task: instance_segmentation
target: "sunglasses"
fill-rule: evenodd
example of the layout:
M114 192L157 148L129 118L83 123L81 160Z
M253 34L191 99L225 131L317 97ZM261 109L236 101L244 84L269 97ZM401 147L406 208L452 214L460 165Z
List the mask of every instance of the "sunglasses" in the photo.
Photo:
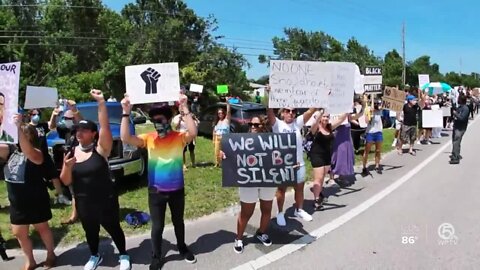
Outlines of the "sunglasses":
M261 123L248 123L249 127L253 127L258 128L263 125L259 124Z
M62 117L66 120L74 120L74 118L72 117Z
M288 109L284 109L284 112L287 113L295 114L296 113L296 109L291 109L293 110Z

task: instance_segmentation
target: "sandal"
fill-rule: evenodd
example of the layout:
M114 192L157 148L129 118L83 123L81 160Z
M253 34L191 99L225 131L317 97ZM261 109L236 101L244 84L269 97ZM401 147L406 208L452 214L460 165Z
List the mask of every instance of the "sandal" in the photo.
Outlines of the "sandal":
M416 152L414 151L409 151L409 154L413 156L416 156Z
M23 270L33 270L37 268L38 267L40 266L36 264L32 266L30 266L24 265L22 269Z
M43 264L43 267L46 269L50 269L54 267L55 267L57 257L54 254L54 256L49 258L48 256L46 260Z

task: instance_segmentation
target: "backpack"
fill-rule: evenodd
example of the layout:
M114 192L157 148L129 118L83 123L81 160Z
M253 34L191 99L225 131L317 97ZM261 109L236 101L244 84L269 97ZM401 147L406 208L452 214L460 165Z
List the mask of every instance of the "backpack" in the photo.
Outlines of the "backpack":
M150 221L150 217L147 213L139 211L135 211L126 215L125 220L127 223L135 228L139 227L146 224Z

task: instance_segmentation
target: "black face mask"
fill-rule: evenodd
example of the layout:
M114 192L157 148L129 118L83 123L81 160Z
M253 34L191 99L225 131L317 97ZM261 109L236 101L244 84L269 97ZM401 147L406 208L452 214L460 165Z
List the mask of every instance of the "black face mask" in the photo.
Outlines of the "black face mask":
M160 137L165 137L167 133L171 130L171 125L167 123L159 122L154 122L154 126L157 132Z

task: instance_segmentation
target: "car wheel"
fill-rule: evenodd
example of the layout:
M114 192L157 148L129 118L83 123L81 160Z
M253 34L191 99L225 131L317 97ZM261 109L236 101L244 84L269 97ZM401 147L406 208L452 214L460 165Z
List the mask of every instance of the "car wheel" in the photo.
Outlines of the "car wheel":
M147 179L148 169L148 160L147 155L146 153L142 153L141 158L141 168L139 172L138 173L139 179L142 181Z

